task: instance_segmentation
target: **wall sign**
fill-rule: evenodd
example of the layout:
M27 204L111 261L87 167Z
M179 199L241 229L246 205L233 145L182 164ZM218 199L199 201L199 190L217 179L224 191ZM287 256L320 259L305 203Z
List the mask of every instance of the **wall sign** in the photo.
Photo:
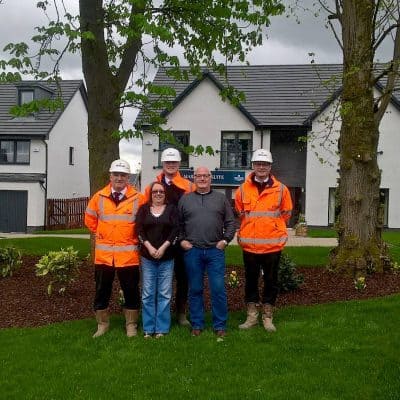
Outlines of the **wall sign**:
M245 178L245 170L217 170L211 171L212 179L211 184L216 186L220 185L221 186L238 186L244 182ZM180 169L180 174L187 179L193 181L194 170L188 169Z

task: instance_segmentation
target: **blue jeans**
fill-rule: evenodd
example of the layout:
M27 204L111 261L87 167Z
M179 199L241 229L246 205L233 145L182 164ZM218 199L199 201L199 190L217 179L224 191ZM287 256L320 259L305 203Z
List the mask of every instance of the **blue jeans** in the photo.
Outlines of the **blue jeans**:
M142 314L143 330L145 334L162 333L168 333L170 329L171 319L170 307L172 294L173 259L160 261L156 260L151 260L141 257L142 281Z
M189 306L192 329L204 329L205 322L204 319L204 299L203 297L205 272L207 273L209 285L211 293L212 315L213 330L226 330L226 326L228 310L227 305L227 299L224 276L225 272L225 252L214 247L214 248L203 249L194 247L184 253L185 264L188 277L189 287Z

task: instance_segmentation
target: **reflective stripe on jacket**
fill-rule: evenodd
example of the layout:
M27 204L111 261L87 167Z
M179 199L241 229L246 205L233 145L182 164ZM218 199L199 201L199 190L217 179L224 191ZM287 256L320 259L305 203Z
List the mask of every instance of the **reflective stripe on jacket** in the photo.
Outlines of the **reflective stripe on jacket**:
M133 187L128 184L125 197L117 206L111 197L111 184L99 191L90 199L85 214L85 225L96 235L95 240L95 264L101 264L118 267L135 266L139 265L139 259L138 238L135 232L135 221L137 212L140 206L145 202L143 196Z
M260 254L281 251L286 244L288 236L287 234L286 223L290 218L292 210L292 201L288 188L272 176L274 184L270 187L266 187L259 195L258 189L252 180L254 173L248 176L246 180L237 190L235 194L235 207L240 217L241 224L237 237L239 245L247 252L256 253Z
M183 190L185 194L190 193L194 191L196 187L194 183L180 175L179 171L178 171L172 180L172 183L177 187ZM150 189L150 185L148 185L145 189L144 196L148 202L151 198ZM156 178L155 181L162 182L162 180L164 173L160 173Z

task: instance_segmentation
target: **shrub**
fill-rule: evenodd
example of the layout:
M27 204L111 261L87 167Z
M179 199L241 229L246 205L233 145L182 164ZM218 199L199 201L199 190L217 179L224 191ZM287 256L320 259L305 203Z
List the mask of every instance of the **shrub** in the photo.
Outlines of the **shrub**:
M13 247L5 247L0 249L0 272L2 277L12 276L13 272L20 268L22 264L21 255L21 251Z
M59 294L64 294L67 285L73 282L79 270L79 267L81 263L78 257L78 250L76 250L71 246L66 249L62 249L59 251L51 251L42 257L36 265L36 276L49 276L51 280L47 288L48 295L52 294L54 286L57 286Z
M287 254L281 254L280 263L278 273L278 285L281 292L289 292L294 290L301 286L304 280L303 275L297 273L295 264Z

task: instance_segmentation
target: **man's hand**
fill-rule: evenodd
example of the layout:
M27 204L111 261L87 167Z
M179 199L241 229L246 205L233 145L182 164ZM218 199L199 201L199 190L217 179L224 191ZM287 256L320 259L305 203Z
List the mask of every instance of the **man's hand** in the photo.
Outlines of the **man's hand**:
M190 242L186 240L182 240L180 243L181 246L183 250L190 250L193 246Z
M218 250L223 250L227 247L228 243L226 240L221 240L216 244L216 248L220 249Z

